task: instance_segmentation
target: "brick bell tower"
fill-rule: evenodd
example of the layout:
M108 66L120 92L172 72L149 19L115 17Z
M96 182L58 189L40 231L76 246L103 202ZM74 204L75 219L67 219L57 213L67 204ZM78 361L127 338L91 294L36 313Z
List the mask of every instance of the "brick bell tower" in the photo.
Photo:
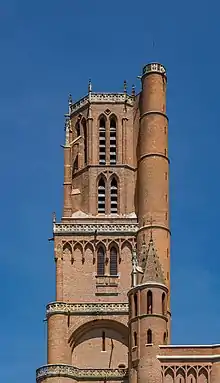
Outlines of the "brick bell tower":
M89 81L88 95L74 103L69 97L69 110L66 118L64 152L64 203L62 221L57 223L55 215L53 221L53 232L56 273L56 301L47 305L46 314L48 329L48 357L47 364L37 370L37 382L56 383L71 383L81 381L139 382L147 379L148 383L160 382L160 369L154 360L158 344L167 343L170 337L169 284L169 259L170 255L168 161L167 137L168 123L166 115L166 75L164 67L159 63L145 65L143 71L141 92L136 96L134 89L128 94L126 81L122 93L97 93L92 91L92 85Z

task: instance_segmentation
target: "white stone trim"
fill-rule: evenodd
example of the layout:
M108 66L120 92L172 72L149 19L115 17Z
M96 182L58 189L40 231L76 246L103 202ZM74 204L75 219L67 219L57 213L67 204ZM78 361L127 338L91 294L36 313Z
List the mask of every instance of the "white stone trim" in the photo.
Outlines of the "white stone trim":
M97 231L97 234L108 233L124 235L135 235L138 229L138 224L136 223L114 223L116 224L108 223L54 223L53 226L53 233L56 234L80 234L78 233L85 234L93 234Z
M127 315L129 311L128 303L76 303L56 302L52 302L47 305L46 310L46 315L47 317L53 314L59 314L57 313L75 315L86 314L90 315L111 314L111 315L116 314Z
M220 347L220 344L213 344L209 345L159 345L160 348L209 348Z
M134 102L134 100L133 96L131 96L125 93L95 93L93 92L88 95L87 95L75 103L70 106L70 110L71 114L75 112L89 103L92 104L98 103L98 104L102 103L106 104L110 103L111 104L122 104L126 102L127 105L132 106L133 106Z
M193 355L157 355L157 359L164 361L166 360L170 362L170 361L181 360L203 360L208 361L220 360L220 354L212 355L197 355L191 354Z
M127 369L80 369L70 365L64 364L50 364L40 367L36 372L36 379L38 383L50 377L62 376L78 380L123 380L123 378L127 377L128 371Z

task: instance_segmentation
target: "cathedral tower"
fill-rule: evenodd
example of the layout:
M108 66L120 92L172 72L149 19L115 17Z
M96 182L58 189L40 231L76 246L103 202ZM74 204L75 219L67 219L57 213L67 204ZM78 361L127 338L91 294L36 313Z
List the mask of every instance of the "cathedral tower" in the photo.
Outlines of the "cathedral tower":
M56 300L48 304L46 310L48 345L47 364L37 370L37 383L107 382L136 383L216 383L220 382L220 346L170 346L170 257L168 119L166 113L166 92L167 78L165 69L161 64L153 63L144 66L141 78L142 87L139 94L135 95L134 86L129 95L125 81L121 93L98 93L93 91L90 80L87 95L75 102L69 97L68 112L65 116L64 169L64 200L62 217L60 223L53 217L54 256L56 268Z

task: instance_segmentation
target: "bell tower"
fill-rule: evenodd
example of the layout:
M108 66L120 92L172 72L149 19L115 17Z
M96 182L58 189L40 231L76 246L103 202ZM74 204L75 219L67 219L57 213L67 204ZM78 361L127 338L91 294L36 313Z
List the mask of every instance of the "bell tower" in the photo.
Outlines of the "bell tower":
M156 357L159 345L167 343L170 335L169 326L170 319L169 310L169 194L168 179L169 164L167 144L168 120L166 114L166 72L161 64L153 63L145 66L143 70L141 92L136 96L134 87L128 93L126 80L121 93L95 93L89 80L87 95L75 102L69 97L67 113L65 117L63 207L63 213L59 222L54 215L53 223L54 257L56 269L56 292L55 301L48 304L46 309L47 329L47 364L37 370L37 383L65 383L99 381L142 383L147 380L151 383L161 383L161 374L159 362Z

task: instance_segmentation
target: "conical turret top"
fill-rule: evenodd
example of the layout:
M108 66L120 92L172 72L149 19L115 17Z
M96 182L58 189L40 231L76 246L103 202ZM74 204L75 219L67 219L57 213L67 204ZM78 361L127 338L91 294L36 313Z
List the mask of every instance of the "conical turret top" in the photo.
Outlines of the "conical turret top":
M155 248L153 239L152 234L147 248L148 249L144 251L143 268L143 276L141 281L142 285L144 283L153 282L165 284L165 279L161 264Z

